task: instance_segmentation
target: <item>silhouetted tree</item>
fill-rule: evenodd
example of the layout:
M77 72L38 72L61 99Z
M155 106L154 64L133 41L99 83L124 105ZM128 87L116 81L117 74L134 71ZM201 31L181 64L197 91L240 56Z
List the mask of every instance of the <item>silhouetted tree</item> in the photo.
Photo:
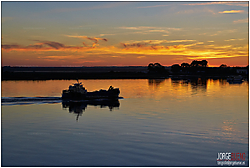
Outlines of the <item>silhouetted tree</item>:
M161 63L153 63L155 64L151 63L148 65L148 70L151 72L155 72L160 73L165 72L165 67L160 64Z
M187 63L183 63L182 62L181 67L186 68L191 66Z
M148 70L151 71L153 70L154 66L153 62L152 64L151 62L148 66Z
M171 71L174 73L179 72L181 70L181 66L178 64L173 64L171 67Z
M207 67L207 63L209 63L205 60L199 61L196 60L192 61L193 62L189 65L192 67Z
M161 67L163 66L159 63L155 63L154 66L157 67Z
M205 60L202 60L202 64L201 62L202 67L207 67L207 63L209 63Z
M222 64L221 63L220 68L225 68L230 67L225 64Z
M191 66L187 63L183 63L182 62L181 67L182 72L186 72L185 73L189 71L190 67Z
M163 66L159 63L155 63L154 66L156 70L156 71L160 72L164 72L165 68L164 66Z

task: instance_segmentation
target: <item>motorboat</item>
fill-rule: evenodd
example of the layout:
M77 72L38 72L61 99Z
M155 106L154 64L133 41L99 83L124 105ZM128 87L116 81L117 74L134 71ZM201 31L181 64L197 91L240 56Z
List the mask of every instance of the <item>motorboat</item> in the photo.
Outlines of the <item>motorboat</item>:
M82 82L76 81L78 82L74 84L69 86L70 87L66 90L63 90L62 93L62 100L85 100L102 99L118 99L119 97L120 92L119 88L115 88L112 86L110 86L108 90L103 90L101 89L97 91L89 92L83 86Z

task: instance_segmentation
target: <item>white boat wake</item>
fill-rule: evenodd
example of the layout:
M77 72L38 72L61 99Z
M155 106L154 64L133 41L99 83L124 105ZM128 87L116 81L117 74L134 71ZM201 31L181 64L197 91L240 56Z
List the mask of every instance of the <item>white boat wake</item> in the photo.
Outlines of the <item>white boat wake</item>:
M35 104L39 104L56 103L60 103L61 101L61 97L2 97L1 100L1 105L22 105Z

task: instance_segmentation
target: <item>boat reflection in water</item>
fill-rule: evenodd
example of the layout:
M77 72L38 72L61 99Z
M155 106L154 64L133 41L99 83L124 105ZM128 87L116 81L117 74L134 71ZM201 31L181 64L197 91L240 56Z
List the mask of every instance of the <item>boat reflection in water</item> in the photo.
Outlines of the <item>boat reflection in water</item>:
M110 110L111 111L115 109L119 109L120 104L118 99L100 99L96 100L80 101L62 101L62 107L65 109L69 108L68 109L70 114L71 113L77 114L76 120L78 121L79 118L88 106L95 106L100 108L104 108L108 107Z

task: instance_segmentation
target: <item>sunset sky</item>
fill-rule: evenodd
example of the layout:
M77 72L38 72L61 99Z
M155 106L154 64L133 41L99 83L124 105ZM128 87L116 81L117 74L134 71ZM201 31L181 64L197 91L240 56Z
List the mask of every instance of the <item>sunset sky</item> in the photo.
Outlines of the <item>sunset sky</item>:
M181 2L1 2L2 14L2 56L2 66L113 66L146 66L151 62L158 62L166 66L170 66L175 63L181 63L185 62L190 63L194 60L199 60L206 59L210 66L218 66L222 64L226 64L230 66L248 66L248 2L231 1L213 2L204 2L206 1L194 2Z

